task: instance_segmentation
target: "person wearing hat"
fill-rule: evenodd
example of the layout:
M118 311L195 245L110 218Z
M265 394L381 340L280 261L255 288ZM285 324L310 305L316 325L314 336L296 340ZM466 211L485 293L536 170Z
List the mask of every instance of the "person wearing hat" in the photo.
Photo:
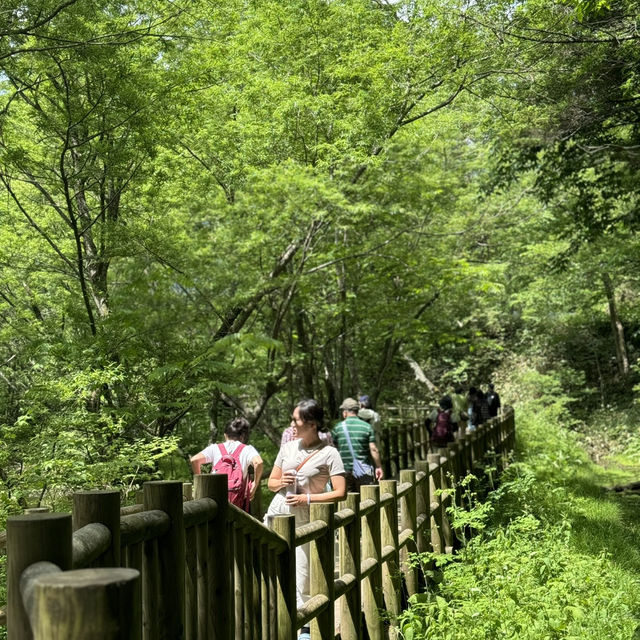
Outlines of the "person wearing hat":
M360 403L352 398L346 398L339 407L342 411L343 419L330 433L344 463L347 491L357 491L361 485L372 483L383 478L383 473L381 457L375 441L375 435L372 426L358 417ZM358 467L370 468L370 474L358 477L354 476L354 458Z
M373 408L369 395L360 395L358 399L360 407L358 413L358 417L371 425L375 431L379 428L381 419L379 414Z

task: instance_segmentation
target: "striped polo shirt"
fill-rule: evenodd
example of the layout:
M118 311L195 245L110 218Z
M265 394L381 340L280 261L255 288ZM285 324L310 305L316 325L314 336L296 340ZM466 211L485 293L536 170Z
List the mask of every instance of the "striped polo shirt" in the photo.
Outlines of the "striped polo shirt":
M374 432L370 424L354 416L348 416L345 420L339 423L331 432L332 437L344 464L345 471L351 472L353 467L353 459L343 429L343 424L347 427L354 452L358 459L369 464L373 464L370 452L369 444L375 442L375 437Z

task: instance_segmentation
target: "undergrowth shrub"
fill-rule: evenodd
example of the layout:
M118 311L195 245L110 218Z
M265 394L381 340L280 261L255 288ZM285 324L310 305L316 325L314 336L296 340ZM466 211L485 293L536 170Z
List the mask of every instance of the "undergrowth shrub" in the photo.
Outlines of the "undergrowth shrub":
M458 509L451 510L452 522L472 526L474 535L455 556L427 556L420 558L424 566L437 566L427 592L411 597L409 609L398 618L399 635L406 640L493 640L502 638L584 640L618 640L635 638L640 612L640 581L637 576L639 559L624 550L637 548L640 541L638 527L612 498L602 490L600 473L579 443L579 436L569 428L575 425L571 408L575 400L563 393L559 375L533 372L523 368L512 380L504 398L515 397L519 458L505 470L498 488L479 503L468 489L467 516L461 516Z
M410 609L401 617L400 628L404 640L430 639L439 640L487 640L500 638L581 640L585 638L631 638L637 625L634 615L639 611L633 581L611 568L609 559L602 555L595 557L575 553L570 546L570 528L566 522L547 527L530 513L517 518L489 539L479 536L470 541L457 560L448 564L442 581L435 591L413 597Z

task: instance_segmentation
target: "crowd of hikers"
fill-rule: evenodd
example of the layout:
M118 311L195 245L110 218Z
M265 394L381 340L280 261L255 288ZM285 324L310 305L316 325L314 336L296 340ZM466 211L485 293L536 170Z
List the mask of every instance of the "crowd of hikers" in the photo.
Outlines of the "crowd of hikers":
M376 440L381 421L380 415L373 409L369 395L360 395L357 399L346 397L339 408L343 418L330 430L325 424L323 407L313 399L302 400L293 408L290 424L283 432L278 453L268 480L268 488L275 494L264 517L265 524L270 525L275 515L294 514L296 527L309 522L311 503L330 503L344 499L348 491L357 491L360 487L383 479L383 464ZM263 472L263 461L257 450L248 443L250 424L245 418L236 417L227 424L224 431L224 442L211 444L190 459L194 474L200 473L203 464L211 464L211 472L227 474L229 502L246 511L250 512L250 502L258 489ZM432 451L455 439L455 433L462 425L468 430L473 430L500 411L500 398L490 383L487 392L471 386L466 395L460 387L452 395L444 395L426 420ZM310 544L296 547L296 596L298 608L310 598L309 563ZM303 627L298 637L302 640L309 640L309 627ZM253 480L249 479L249 468L253 467Z
M489 383L486 393L479 387L470 387L466 395L463 389L459 387L450 395L446 394L440 398L438 406L426 417L426 427L429 434L430 449L433 450L444 447L455 439L455 434L462 425L467 432L473 431L493 417L497 416L501 409L501 400L492 383Z

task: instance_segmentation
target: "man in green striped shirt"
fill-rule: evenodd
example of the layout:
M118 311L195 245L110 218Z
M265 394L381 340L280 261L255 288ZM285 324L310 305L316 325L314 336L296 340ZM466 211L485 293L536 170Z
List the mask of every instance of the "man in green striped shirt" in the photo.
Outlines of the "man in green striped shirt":
M346 398L340 406L344 419L330 432L344 464L347 487L347 491L357 491L362 484L372 484L374 479L379 480L383 478L383 473L381 457L375 441L375 434L370 424L358 418L357 414L360 408L359 402L352 398ZM356 479L353 475L353 468L354 456L361 462L374 467L372 475ZM351 448L345 434L345 429L348 431ZM353 456L350 449L353 449Z

